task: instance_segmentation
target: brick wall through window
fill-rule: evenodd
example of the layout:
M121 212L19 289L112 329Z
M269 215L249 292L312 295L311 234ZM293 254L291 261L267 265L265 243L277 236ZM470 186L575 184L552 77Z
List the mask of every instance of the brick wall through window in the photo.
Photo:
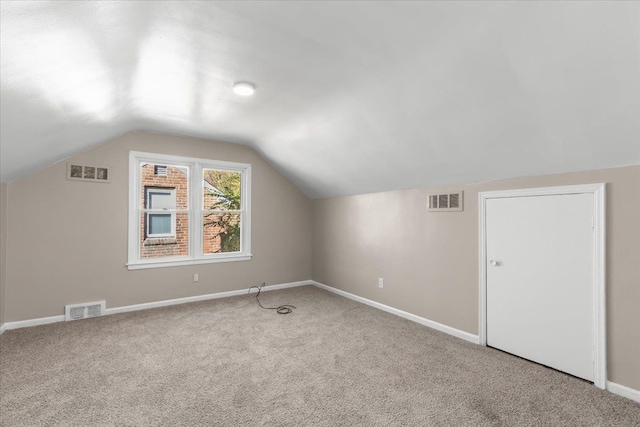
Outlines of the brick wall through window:
M189 254L189 234L188 213L175 213L175 235L168 237L147 237L147 215L142 213L140 234L141 238L141 245L140 258L147 258L184 256ZM176 210L188 210L188 169L171 166L167 166L165 175L156 175L154 164L147 163L141 166L141 207L146 208L146 199L147 189L154 188L175 190L176 200ZM204 231L203 252L207 254L220 252L222 243L221 228L215 225L220 215L212 215L199 220L204 221ZM204 207L210 207L216 202L216 196L211 191L205 190L204 195Z

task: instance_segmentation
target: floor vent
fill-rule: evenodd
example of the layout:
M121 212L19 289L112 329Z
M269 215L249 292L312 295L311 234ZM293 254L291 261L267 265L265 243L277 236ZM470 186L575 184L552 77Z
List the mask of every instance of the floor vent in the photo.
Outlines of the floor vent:
M463 211L463 191L460 192L443 194L429 195L428 198L428 211Z
M96 301L98 302L83 303L79 304L67 305L65 307L65 321L84 319L85 318L98 317L103 315L105 311L105 301Z

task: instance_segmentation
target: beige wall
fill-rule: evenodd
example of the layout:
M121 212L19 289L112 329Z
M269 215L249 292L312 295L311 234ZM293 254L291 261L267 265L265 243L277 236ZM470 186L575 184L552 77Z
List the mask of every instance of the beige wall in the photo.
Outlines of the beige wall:
M607 303L609 380L640 390L640 166L622 168L425 189L398 191L314 200L312 210L313 280L474 334L478 334L478 192L496 190L607 182ZM464 212L432 213L426 211L426 196L434 192L464 190ZM385 279L384 289L377 289L378 276Z
M0 326L5 322L5 299L6 277L6 259L7 225L7 189L8 185L5 183L0 183Z
M66 180L66 162L57 164L9 184L8 222L12 225L8 231L7 263L9 267L6 284L6 322L64 314L64 304L106 299L107 308L247 288L253 285L282 283L309 279L311 275L310 216L310 200L247 146L144 132L132 132L75 157L72 161L82 164L111 166L111 183L95 183ZM252 164L252 260L247 261L127 271L128 169L130 150L241 162ZM199 273L199 283L192 283L193 273Z

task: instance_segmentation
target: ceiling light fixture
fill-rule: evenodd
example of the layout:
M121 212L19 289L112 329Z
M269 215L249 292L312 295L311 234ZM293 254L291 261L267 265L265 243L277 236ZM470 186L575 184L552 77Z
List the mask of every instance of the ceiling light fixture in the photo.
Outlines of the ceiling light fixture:
M252 83L248 82L236 82L233 86L233 90L237 95L244 96L250 96L254 94L256 86Z

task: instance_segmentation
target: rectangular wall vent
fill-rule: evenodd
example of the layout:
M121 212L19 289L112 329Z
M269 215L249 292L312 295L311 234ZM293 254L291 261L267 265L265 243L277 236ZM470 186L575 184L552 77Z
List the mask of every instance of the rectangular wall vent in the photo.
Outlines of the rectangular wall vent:
M80 164L67 163L67 179L72 180L107 183L110 182L111 174L110 167L102 166L78 165Z
M157 176L167 176L167 166L165 165L155 165L154 168L154 174Z
M427 209L429 211L435 211L439 212L446 211L463 211L463 193L461 190L460 192L443 194L429 195L427 201L428 206Z
M104 315L105 309L105 301L96 301L98 302L83 303L79 304L65 305L65 321L84 319L85 318L98 317Z

